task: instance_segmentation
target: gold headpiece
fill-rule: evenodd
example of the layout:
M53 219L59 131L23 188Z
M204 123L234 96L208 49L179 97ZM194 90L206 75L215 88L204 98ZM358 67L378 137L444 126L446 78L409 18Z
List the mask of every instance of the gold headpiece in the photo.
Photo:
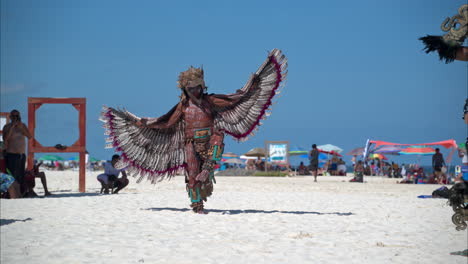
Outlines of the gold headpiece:
M204 80L204 73L203 68L196 68L190 65L189 69L179 74L177 85L179 88L183 89L187 87L194 87L200 85L202 86L205 91L207 89L206 88Z

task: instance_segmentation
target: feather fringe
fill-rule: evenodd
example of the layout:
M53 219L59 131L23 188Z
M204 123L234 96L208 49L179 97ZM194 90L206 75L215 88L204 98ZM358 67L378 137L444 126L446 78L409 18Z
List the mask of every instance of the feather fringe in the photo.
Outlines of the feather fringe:
M244 141L254 134L254 129L261 125L260 120L264 120L270 113L269 109L272 104L272 100L275 95L280 93L279 88L283 88L287 75L287 60L280 50L274 49L270 54L266 62L261 66L257 72L259 75L260 81L258 89L260 89L257 94L248 99L247 102L240 103L236 109L222 113L223 117L227 120L220 121L219 127L226 133L230 135L239 141ZM238 117L242 116L244 122L236 122L236 117ZM226 121L228 120L233 120L230 122Z
M180 170L186 167L183 145L183 141L178 133L183 133L181 121L178 127L172 130L162 131L154 129L136 127L132 123L139 118L125 110L119 110L104 106L100 120L104 122L105 133L108 137L106 139L106 148L115 148L116 151L121 152L122 159L115 167L126 168L129 174L134 177L138 176L137 183L146 178L154 184L166 178L171 178L177 174Z

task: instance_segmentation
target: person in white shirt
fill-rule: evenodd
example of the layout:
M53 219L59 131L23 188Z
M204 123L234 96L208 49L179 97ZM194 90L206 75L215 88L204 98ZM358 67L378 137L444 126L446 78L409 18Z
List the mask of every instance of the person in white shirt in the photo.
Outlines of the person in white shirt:
M101 184L104 189L104 193L107 194L109 193L109 188L117 188L113 191L114 195L128 185L129 181L126 174L125 169L115 169L115 165L119 160L121 156L117 155L113 155L111 161L107 161L104 165L104 173L97 176L97 179ZM121 171L122 173L122 177L118 178Z

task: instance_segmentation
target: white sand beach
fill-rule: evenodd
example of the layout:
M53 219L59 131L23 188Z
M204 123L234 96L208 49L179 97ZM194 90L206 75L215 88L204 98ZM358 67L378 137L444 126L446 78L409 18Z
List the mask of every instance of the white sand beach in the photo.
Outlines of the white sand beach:
M206 204L208 215L197 215L190 211L183 176L154 185L144 182L137 185L132 177L129 186L116 195L99 195L100 186L96 180L97 172L87 172L87 193L78 193L78 172L64 172L46 171L49 187L54 196L45 198L1 200L1 263L249 263L467 263L467 257L449 255L451 252L465 250L468 246L467 231L456 231L451 219L453 212L444 199L418 199L417 195L429 195L440 185L398 185L395 179L385 179L378 177L365 177L366 183L348 183L349 177L320 177L315 184L312 177L292 177L284 178L262 177L217 177L214 194ZM42 196L42 186L37 178L36 191Z

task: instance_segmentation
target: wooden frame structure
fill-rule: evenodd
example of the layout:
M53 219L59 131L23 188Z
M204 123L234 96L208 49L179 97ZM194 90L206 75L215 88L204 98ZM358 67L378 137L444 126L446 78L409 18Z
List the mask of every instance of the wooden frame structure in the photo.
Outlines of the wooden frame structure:
M85 192L85 164L86 142L86 98L42 98L28 97L28 129L30 130L32 137L28 142L28 151L27 164L28 170L32 169L34 162L34 153L38 153L51 152L60 153L79 152L79 192ZM78 110L79 114L78 129L79 127L79 138L74 144L63 149L52 146L43 146L35 139L36 117L36 111L44 104L71 104L74 108Z

